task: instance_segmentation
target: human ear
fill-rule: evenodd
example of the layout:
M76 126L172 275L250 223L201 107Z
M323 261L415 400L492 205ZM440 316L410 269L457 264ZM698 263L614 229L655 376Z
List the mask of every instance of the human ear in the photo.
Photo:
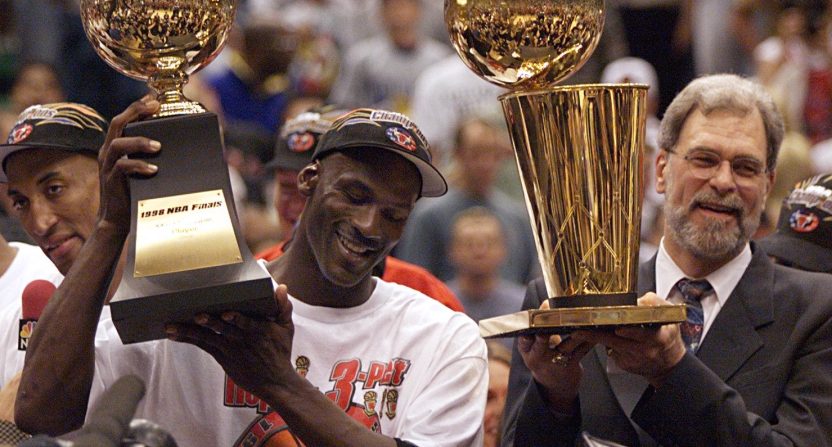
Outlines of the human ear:
M298 191L305 197L310 197L313 193L316 187L320 177L320 163L317 161L316 161L304 167L298 174Z
M666 192L666 170L668 163L668 152L665 150L661 150L656 158L655 165L655 169L656 183L655 188L658 193L663 194Z

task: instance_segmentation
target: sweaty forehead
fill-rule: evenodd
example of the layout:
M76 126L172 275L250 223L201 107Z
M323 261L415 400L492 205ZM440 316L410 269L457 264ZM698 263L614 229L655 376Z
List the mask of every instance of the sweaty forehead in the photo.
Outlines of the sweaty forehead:
M23 150L13 153L5 160L3 168L7 175L10 187L23 183L33 181L37 182L42 176L55 172L76 176L91 175L97 175L97 162L93 153L75 152L51 149L35 149Z

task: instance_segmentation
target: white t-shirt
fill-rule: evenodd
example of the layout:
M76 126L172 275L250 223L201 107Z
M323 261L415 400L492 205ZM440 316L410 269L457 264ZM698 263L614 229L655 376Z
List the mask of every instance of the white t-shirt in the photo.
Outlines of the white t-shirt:
M8 242L12 247L17 249L17 254L5 273L0 278L0 374L1 386L5 384L24 367L25 351L18 350L19 326L22 310L22 292L29 283L35 280L41 279L49 281L57 286L62 281L63 277L54 265L39 247L17 242Z
M482 422L487 390L487 370L486 349L474 323L462 313L456 313L414 290L376 278L375 290L367 302L354 308L342 309L309 306L293 298L295 332L292 354L296 369L354 418L387 436L400 438L422 446L473 446L482 444ZM96 343L96 371L91 402L108 386L124 374L136 374L146 382L147 392L135 416L156 422L171 432L180 446L258 446L292 436L282 428L283 421L256 398L233 384L212 357L194 346L163 340L123 346L109 318L105 318L99 327Z

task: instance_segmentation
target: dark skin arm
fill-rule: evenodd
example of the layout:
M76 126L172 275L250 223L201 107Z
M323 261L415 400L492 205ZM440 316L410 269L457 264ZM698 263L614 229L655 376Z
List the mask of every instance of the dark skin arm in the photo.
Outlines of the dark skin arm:
M287 422L293 433L307 445L324 446L386 446L395 447L395 441L391 438L372 432L350 417L310 383L296 372L291 362L291 352L294 330L292 319L292 308L285 285L280 285L274 294L280 311L274 321L252 319L235 312L226 312L218 318L205 314L196 315L194 325L169 325L167 329L170 339L194 344L213 356L235 383L264 400Z
M152 114L160 105L154 100L146 99L134 103L112 121L107 137L99 155L100 206L97 225L61 284L46 307L29 344L16 402L15 421L22 430L31 433L45 433L55 436L80 428L84 422L95 366L94 338L102 309L111 283L113 269L118 262L130 225L130 205L127 175L149 176L155 174L157 168L143 161L126 159L124 155L143 152L152 153L159 150L159 145L144 137L119 138L126 123Z

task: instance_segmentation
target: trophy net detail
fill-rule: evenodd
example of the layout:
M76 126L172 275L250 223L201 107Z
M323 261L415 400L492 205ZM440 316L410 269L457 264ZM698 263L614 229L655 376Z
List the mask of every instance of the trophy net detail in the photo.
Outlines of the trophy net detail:
M546 92L507 94L501 98L516 154L545 281L550 297L621 294L634 290L636 285L640 226L641 180L641 156L644 134L646 88L637 86L586 85L554 88Z

